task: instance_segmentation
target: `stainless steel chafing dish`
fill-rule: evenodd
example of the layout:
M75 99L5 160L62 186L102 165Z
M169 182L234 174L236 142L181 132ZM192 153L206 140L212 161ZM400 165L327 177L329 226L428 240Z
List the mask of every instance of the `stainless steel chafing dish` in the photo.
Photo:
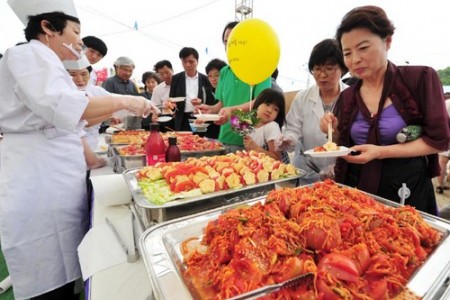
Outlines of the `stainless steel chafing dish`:
M140 216L147 228L155 224L169 220L193 214L199 212L234 203L238 203L246 200L267 194L271 190L275 189L275 186L281 185L294 187L298 178L304 176L304 171L298 170L298 175L241 187L239 190L232 189L205 194L199 196L173 200L161 205L151 203L145 196L139 187L135 175L139 168L136 169L127 170L122 173L128 185Z
M201 237L204 229L208 222L216 219L222 214L238 205L246 204L250 205L264 201L265 197L260 197L254 199L204 212L159 224L147 229L141 237L140 244L142 254L150 279L155 299L193 299L183 280L181 273L183 266L183 258L180 251L180 244L189 237ZM427 214L422 213L423 219L432 226L443 233L443 239L424 264L416 272L406 285L412 292L426 300L439 299L442 293L442 287L450 272L450 222ZM372 197L386 205L397 207L400 204L374 196ZM450 289L444 293L450 295Z
M113 169L115 173L121 173L127 170L139 167L143 167L146 166L146 158L144 154L140 155L120 155L119 150L120 148L128 145L129 144L117 143L112 143L111 136L106 136L105 140L108 145L108 157L112 157L113 165ZM225 154L225 148L220 148L218 149L197 150L193 151L181 151L181 161L184 161L191 157L198 158L205 156L210 156L221 155Z

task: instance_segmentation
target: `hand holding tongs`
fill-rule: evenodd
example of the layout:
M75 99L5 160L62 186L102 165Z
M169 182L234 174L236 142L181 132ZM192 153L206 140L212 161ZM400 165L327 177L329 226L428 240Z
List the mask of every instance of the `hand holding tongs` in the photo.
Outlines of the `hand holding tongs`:
M242 300L255 299L269 294L280 290L281 289L292 287L298 284L306 277L312 276L315 274L311 272L310 272L298 276L288 280L281 283L269 285L244 293L228 299L229 300Z

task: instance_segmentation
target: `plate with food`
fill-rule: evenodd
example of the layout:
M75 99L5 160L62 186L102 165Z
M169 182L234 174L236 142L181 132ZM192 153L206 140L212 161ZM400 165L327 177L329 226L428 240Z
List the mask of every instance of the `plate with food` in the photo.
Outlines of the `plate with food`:
M161 122L162 123L170 121L173 117L169 116L161 116L157 118L157 122Z
M207 123L198 123L192 122L194 123L190 123L190 124L193 128L202 129L206 128L211 124Z
M172 102L181 102L185 101L186 97L171 97L168 99Z
M328 142L322 146L316 147L312 149L305 151L304 154L309 155L312 157L338 157L348 155L352 150L344 146L337 146L335 143L331 142L332 143Z
M194 115L198 120L207 121L218 121L221 117L220 115L216 114L205 114L201 113L203 114L198 114Z

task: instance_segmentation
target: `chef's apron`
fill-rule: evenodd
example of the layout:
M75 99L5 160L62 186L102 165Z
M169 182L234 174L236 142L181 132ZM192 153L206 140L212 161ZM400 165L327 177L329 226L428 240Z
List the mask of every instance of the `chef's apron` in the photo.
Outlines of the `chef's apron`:
M80 136L72 133L60 133L56 129L26 133L5 133L1 143L0 198L0 223L2 234L2 247L13 285L16 299L25 299L45 293L81 277L81 273L77 253L77 248L88 228L89 221L86 194L86 166Z

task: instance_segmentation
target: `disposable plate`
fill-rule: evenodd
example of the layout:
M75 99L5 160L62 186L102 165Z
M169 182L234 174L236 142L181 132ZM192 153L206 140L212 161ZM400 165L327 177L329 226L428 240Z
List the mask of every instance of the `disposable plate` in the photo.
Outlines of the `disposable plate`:
M197 115L193 115L198 119L204 121L216 121L220 119L221 117L220 115L216 114L195 114Z
M352 150L348 148L343 146L339 146L339 150L335 151L327 151L315 152L314 149L311 149L304 152L304 154L309 155L312 157L319 157L317 158L323 157L327 158L328 157L337 157L344 156L350 153L351 151Z

